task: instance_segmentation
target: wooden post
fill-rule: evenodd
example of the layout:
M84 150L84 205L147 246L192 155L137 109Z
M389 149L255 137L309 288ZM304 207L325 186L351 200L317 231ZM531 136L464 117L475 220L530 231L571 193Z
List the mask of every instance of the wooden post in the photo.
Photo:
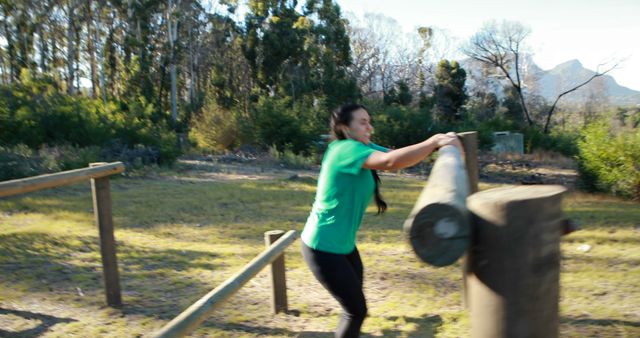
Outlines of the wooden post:
M563 186L540 185L536 186L513 186L486 190L470 196L467 200L467 206L472 215L474 230L474 242L469 250L470 268L467 274L468 300L471 313L471 338L558 337L558 316L560 257L560 238L563 230L564 218L561 208L561 197L566 190Z
M404 223L404 231L416 255L427 263L436 266L444 266L452 264L465 252L469 244L469 223L465 201L469 193L469 185L466 171L463 165L460 151L455 147L450 145L442 147L439 151L438 157L431 171L428 181L416 202L409 216Z
M279 257L282 253L297 237L297 232L294 230L290 230L267 249L257 256L240 271L194 303L158 331L154 333L151 337L158 338L169 338L185 336L197 328L217 306L236 292L254 276L266 266Z
M120 307L122 304L117 260L116 253L116 245L114 235L109 180L108 176L100 178L92 178L91 183L93 199L93 206L96 223L99 229L101 257L102 257L103 273L106 291L106 296L107 304L112 307ZM96 167L106 163L91 163L89 167Z
M272 290L271 298L272 300L272 313L276 314L279 312L286 312L288 309L286 288L285 265L285 261L284 252L271 263L270 275L270 279ZM285 232L281 230L272 230L264 233L265 244L267 248L269 247L282 236L283 236Z
M456 134L460 137L464 150L464 161L467 172L469 184L469 190L470 194L478 193L479 177L478 152L478 132L473 131ZM469 258L466 252L462 258L463 288L462 303L465 308L468 306L468 290L466 282L466 278L469 268ZM473 228L471 224L471 232L473 232Z
M465 132L457 134L461 139L465 154L464 161L467 172L469 184L469 188L470 195L478 191L479 176L478 155L478 132L474 131L469 132Z

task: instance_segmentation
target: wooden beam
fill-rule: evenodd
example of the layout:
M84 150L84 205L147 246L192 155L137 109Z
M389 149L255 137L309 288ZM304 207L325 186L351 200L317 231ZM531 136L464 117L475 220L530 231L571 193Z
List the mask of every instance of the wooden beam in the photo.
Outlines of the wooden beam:
M114 162L99 166L65 171L58 173L41 175L37 176L0 182L0 197L4 197L26 193L80 182L97 178L105 177L123 172L125 168L123 162Z
M266 250L256 257L250 262L239 272L205 295L176 317L161 329L151 336L156 338L181 337L187 335L198 327L210 314L215 308L237 291L267 265L277 259L284 251L297 237L297 232L294 230L290 230Z
M404 231L414 251L418 257L427 263L436 266L445 266L454 263L466 250L469 244L470 229L465 201L469 193L468 177L463 162L460 151L455 146L444 146L439 151L426 185L416 202L413 209L404 224Z

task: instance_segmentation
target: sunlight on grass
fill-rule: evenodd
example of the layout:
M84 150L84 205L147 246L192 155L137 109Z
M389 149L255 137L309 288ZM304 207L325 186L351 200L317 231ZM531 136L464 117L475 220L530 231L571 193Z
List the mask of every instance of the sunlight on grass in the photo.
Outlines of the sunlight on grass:
M85 185L77 185L0 200L0 309L46 314L48 326L44 337L63 337L75 335L98 337L140 336L158 329L196 300L234 274L264 249L263 232L276 229L301 231L312 204L315 190L313 180L297 181L285 179L223 181L185 181L168 177L160 179L118 179L112 181L113 210L124 307L118 310L105 307L98 232L94 224L90 189ZM370 312L364 326L365 337L463 337L469 334L469 315L462 305L462 270L460 262L446 268L433 268L419 261L403 238L402 225L424 185L423 180L384 176L382 192L389 205L388 213L377 217L374 204L368 208L358 239L365 267L365 286ZM639 336L640 272L640 210L638 204L600 195L568 193L564 206L567 216L581 224L580 230L562 238L561 309L561 337L605 336ZM335 302L313 277L300 257L298 240L286 250L289 308L296 311L288 314L271 315L268 272L262 271L224 304L195 332L196 336L231 337L329 337L338 320L339 311ZM11 313L0 317L1 327L24 331L32 325L29 319ZM482 183L481 190L498 186Z

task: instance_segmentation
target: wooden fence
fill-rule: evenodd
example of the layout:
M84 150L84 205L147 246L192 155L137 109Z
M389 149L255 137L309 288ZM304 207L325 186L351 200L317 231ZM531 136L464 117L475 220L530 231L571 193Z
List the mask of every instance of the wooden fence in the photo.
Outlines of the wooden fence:
M283 231L273 231L265 233L265 241L268 246L266 250L257 256L237 273L194 303L158 331L151 336L158 338L180 337L185 336L197 328L210 314L220 304L236 292L267 265L272 263L271 276L273 293L272 298L273 302L272 308L275 312L287 310L284 258L284 251L297 237L296 230L290 230L285 235Z
M119 308L122 304L117 261L111 205L109 176L123 172L125 168L122 162L104 163L90 163L90 167L56 173L0 182L0 197L7 197L80 182L90 180L92 189L94 214L96 223L99 229L100 241L100 246L104 276L107 305Z

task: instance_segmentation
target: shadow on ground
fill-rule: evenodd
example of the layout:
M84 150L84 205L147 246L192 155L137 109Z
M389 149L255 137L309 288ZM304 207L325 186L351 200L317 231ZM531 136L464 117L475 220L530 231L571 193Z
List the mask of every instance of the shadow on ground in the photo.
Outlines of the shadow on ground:
M38 325L34 327L20 331L9 331L0 329L0 337L13 337L20 338L37 337L43 334L51 327L59 323L68 323L76 320L68 318L63 318L26 311L15 310L11 309L0 308L0 315L11 315L22 318L23 320L30 321L34 321L38 322Z
M330 338L334 337L333 328L327 328L327 331L308 331L296 332L285 329L246 325L242 324L234 324L207 322L202 326L222 328L226 331L241 333L254 333L281 336L303 338ZM404 335L410 338L426 338L435 337L435 334L443 322L441 317L437 315L432 316L418 317L403 317L404 321L408 323L413 323L417 325L416 329L410 332L403 330L386 329L381 332L383 337L396 337ZM363 333L361 336L363 338L380 337L380 333L374 334ZM386 317L387 320L392 321L399 319L399 317Z

